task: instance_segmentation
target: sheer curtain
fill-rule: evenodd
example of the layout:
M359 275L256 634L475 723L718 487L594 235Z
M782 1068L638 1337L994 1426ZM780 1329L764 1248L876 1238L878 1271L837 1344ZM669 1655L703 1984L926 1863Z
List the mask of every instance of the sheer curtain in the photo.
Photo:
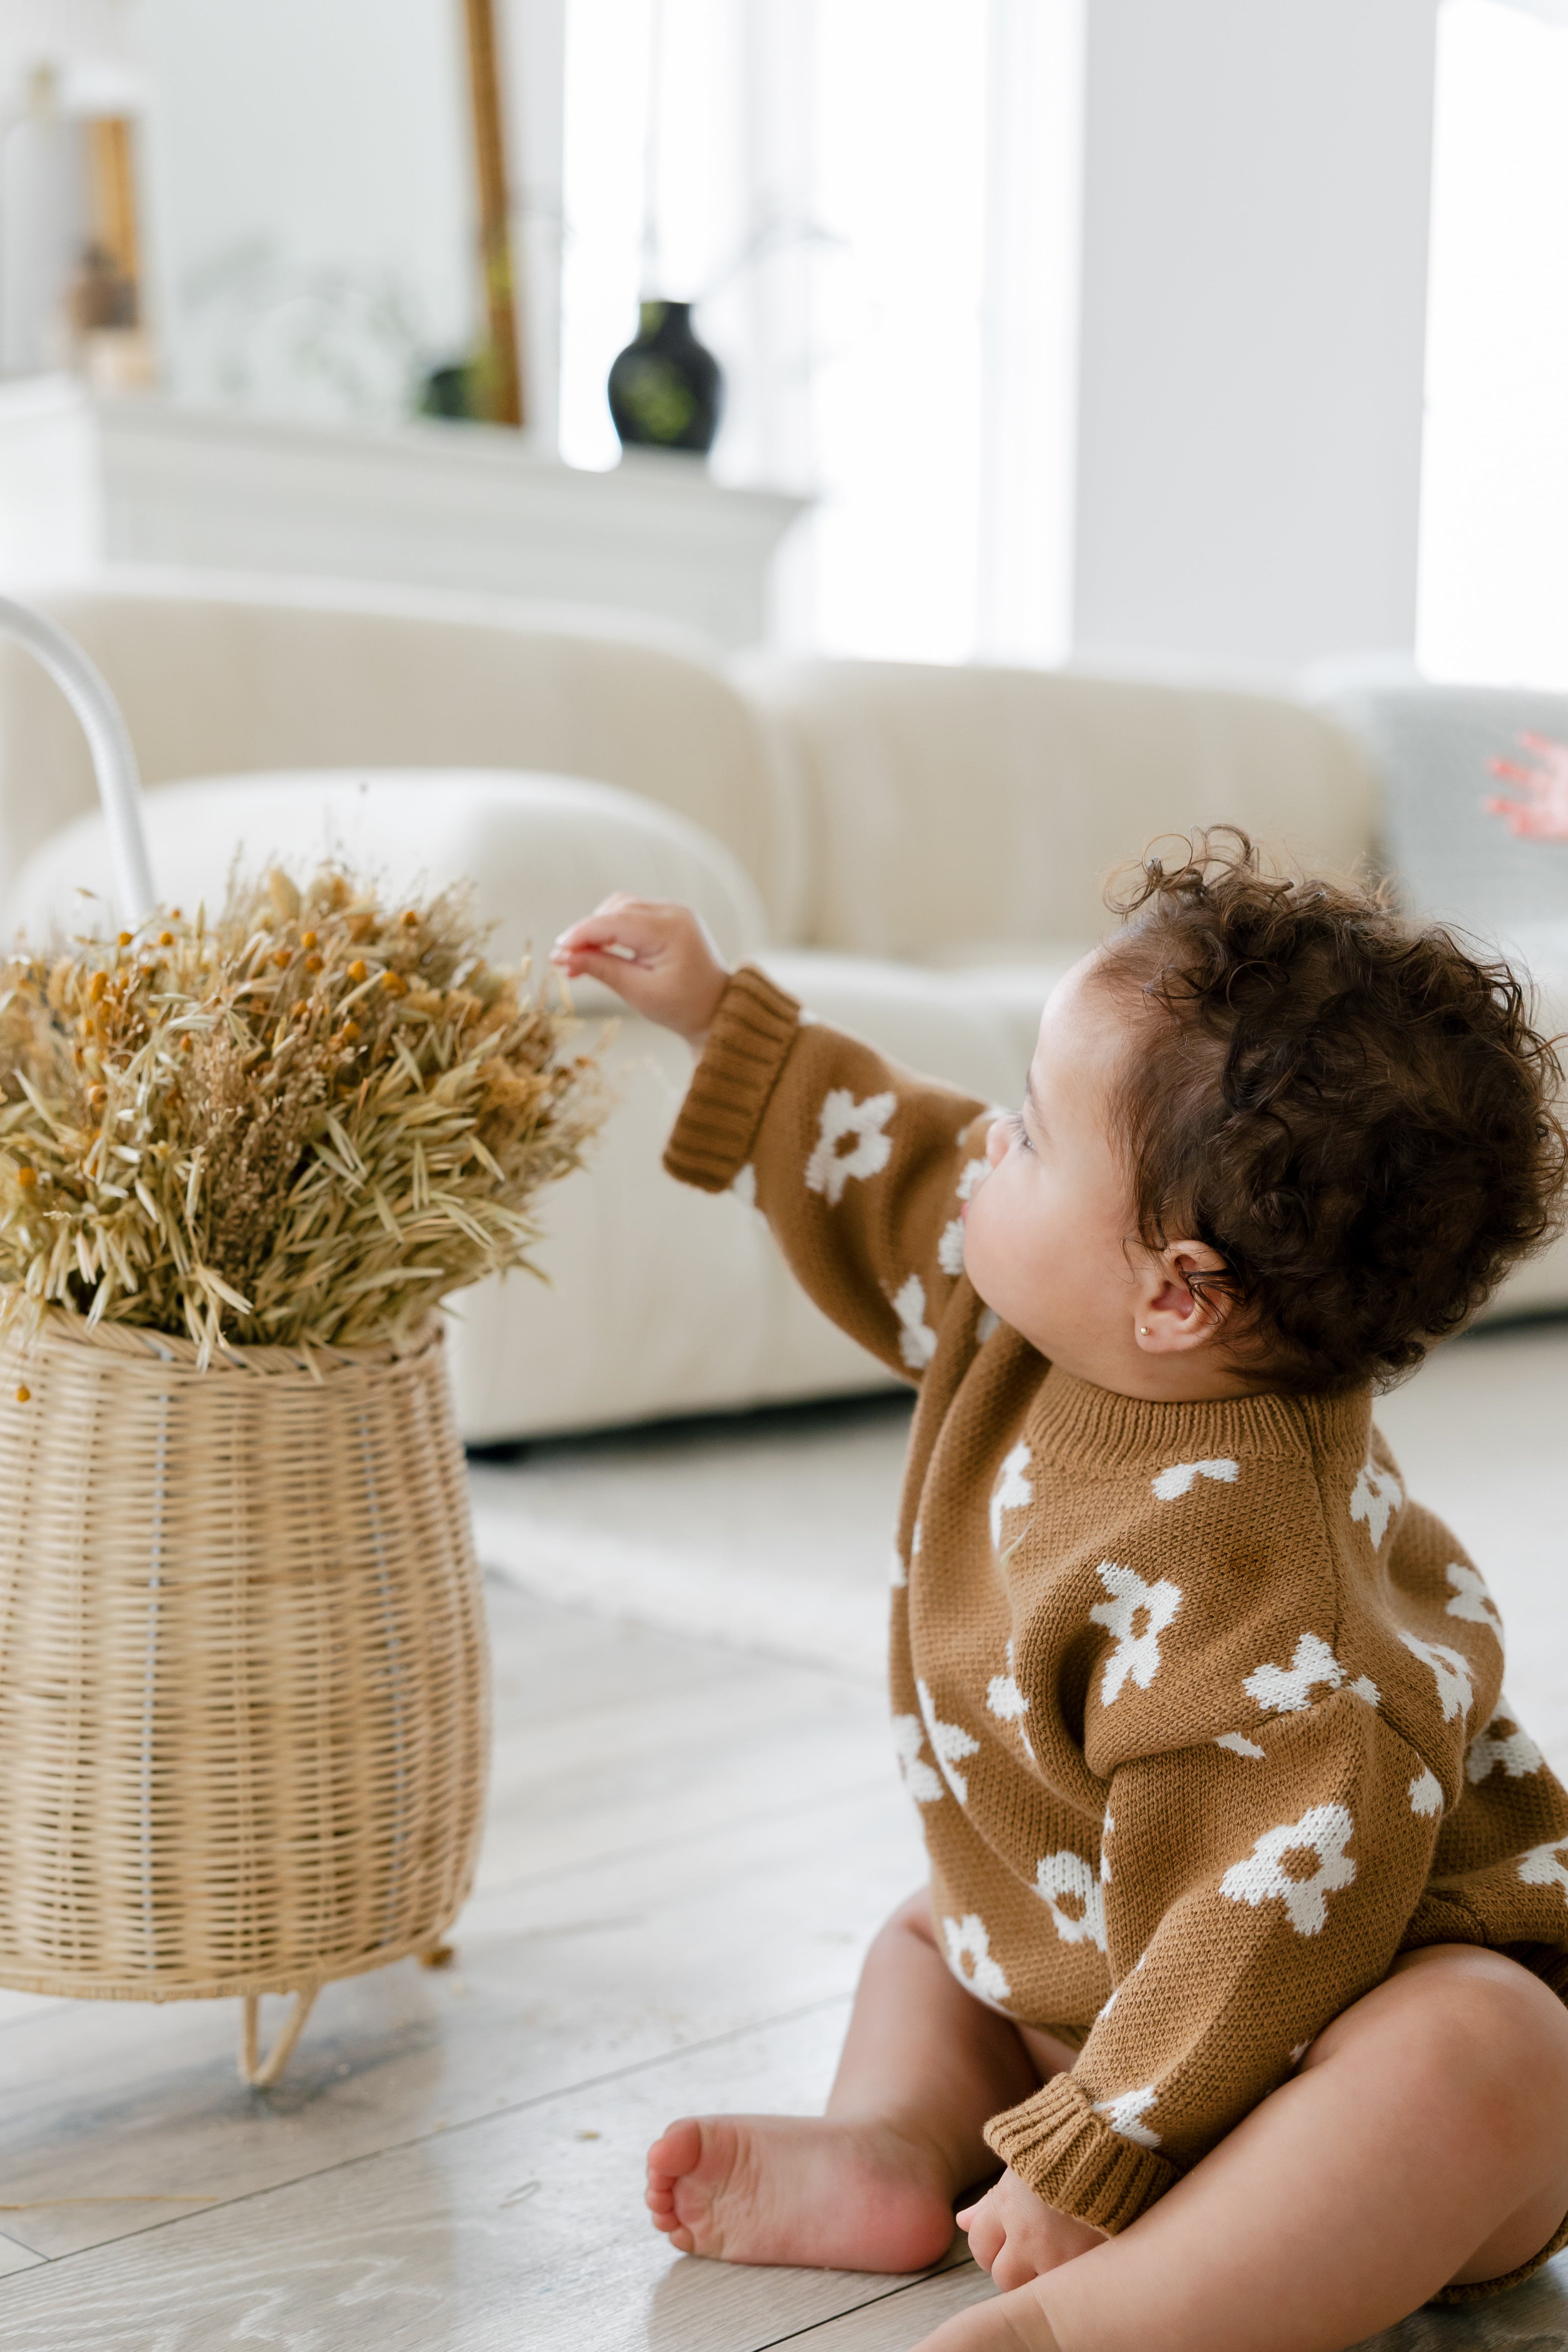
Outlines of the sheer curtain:
M697 328L725 364L729 402L712 467L718 479L804 490L816 503L783 559L776 636L789 646L893 658L1051 660L1066 650L1069 579L1083 0L568 0L561 381L563 455L582 465L613 464L617 447L603 398L609 361L633 331L639 290L698 302Z
M1417 658L1434 677L1568 688L1568 314L1562 295L1568 279L1568 0L1445 0L1439 28Z

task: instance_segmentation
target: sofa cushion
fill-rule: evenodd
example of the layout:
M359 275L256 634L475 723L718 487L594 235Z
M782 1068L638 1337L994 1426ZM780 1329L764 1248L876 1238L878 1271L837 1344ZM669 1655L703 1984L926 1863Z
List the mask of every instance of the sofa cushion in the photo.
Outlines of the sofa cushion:
M1350 866L1373 845L1373 787L1351 740L1324 716L1280 697L1028 670L819 661L752 666L748 690L771 717L814 816L816 887L808 938L815 944L921 961L948 948L1005 939L1039 945L1099 936L1108 925L1101 892L1107 875L1158 836L1228 820L1310 863Z
M1034 1050L1043 1004L1056 982L1085 951L1075 942L1042 946L1035 959L942 971L824 950L770 949L757 959L770 974L820 1018L865 1037L885 1054L922 1073L972 1091L998 1106L1016 1108Z
M496 957L544 956L557 933L615 888L685 900L699 908L731 959L753 953L766 940L765 918L758 894L737 859L700 827L636 794L575 778L461 770L366 772L348 771L202 779L146 794L144 809L153 872L163 903L187 905L220 898L235 860L257 871L279 859L296 871L336 851L357 869L384 877L390 890L470 878L483 916L495 924ZM49 836L24 865L0 904L0 924L39 941L54 928L81 928L82 890L107 896L111 881L103 818L95 812ZM587 1008L617 1003L596 984L580 983L574 995Z
M764 897L774 937L797 938L805 885L803 812L782 782L768 730L700 639L656 623L364 588L335 592L323 583L197 582L182 590L117 585L56 593L40 601L94 659L121 703L148 787L214 774L351 767L505 769L569 775L615 783L702 825L738 858ZM25 648L0 639L0 872L15 868L52 829L95 804L92 773L81 729L56 686Z

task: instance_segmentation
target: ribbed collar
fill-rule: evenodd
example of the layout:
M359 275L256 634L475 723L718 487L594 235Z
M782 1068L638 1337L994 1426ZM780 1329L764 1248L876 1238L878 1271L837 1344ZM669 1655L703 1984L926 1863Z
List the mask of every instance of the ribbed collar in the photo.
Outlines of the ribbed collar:
M1132 1399L1106 1391L1052 1366L1041 1389L1031 1422L1031 1438L1037 1454L1068 1466L1131 1469L1240 1454L1331 1454L1365 1461L1370 1442L1372 1395L1370 1386L1332 1397L1265 1395L1228 1401L1168 1403Z

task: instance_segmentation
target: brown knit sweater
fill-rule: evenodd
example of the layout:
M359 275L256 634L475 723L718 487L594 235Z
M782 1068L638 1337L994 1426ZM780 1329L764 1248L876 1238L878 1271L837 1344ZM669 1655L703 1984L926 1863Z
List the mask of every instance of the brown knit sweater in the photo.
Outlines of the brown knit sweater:
M920 1387L895 1560L891 1672L897 1751L929 1845L934 1912L952 1968L979 1998L1078 2049L1076 2065L986 2127L992 2148L1051 2205L1111 2232L1125 2227L1286 2076L1316 2034L1411 1948L1448 1940L1509 1948L1561 1990L1568 1978L1568 1797L1501 1699L1501 1626L1479 1575L1439 1521L1411 1502L1371 1417L1371 1393L1160 1405L1100 1391L1053 1367L982 1305L963 1274L958 1207L975 1178L990 1113L972 1099L891 1066L866 1045L814 1022L761 973L745 968L731 982L666 1155L672 1174L708 1190L749 1184L805 1289L840 1326Z

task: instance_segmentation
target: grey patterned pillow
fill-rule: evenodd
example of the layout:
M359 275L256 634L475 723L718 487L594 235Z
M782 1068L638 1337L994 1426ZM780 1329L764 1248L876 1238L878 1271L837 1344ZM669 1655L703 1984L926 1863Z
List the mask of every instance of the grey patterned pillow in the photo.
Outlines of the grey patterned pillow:
M1568 744L1568 696L1528 689L1442 687L1415 683L1355 687L1332 694L1321 707L1356 739L1381 784L1384 808L1382 833L1387 864L1412 910L1436 917L1524 955L1537 969L1568 960L1568 845L1518 839L1482 806L1489 794L1501 789L1489 771L1490 758L1517 754L1518 737L1530 730Z

